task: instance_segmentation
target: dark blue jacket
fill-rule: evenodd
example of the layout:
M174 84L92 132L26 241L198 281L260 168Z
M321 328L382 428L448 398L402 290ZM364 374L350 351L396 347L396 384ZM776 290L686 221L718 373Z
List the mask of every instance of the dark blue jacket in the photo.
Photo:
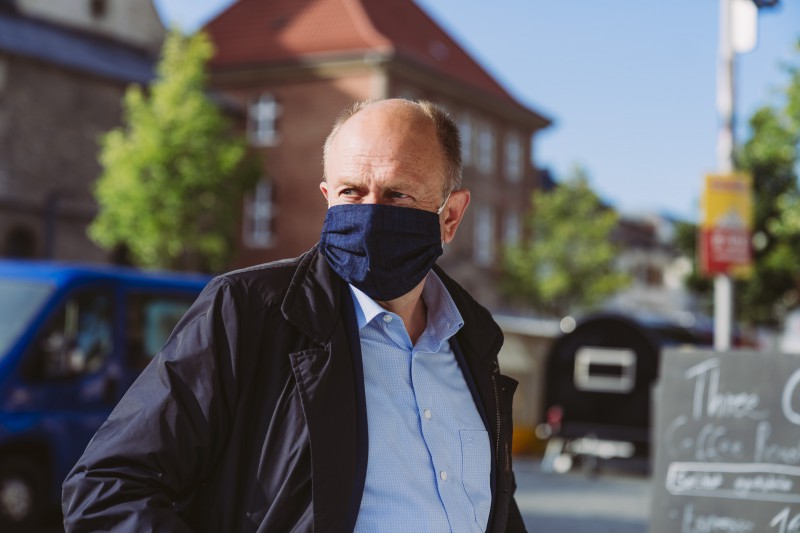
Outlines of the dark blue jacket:
M215 277L184 317L161 352L136 381L100 429L64 483L63 504L66 532L118 531L123 532L345 532L353 529L366 472L367 441L360 354L351 299L344 284L315 248L299 258L271 263ZM438 269L466 324L457 335L457 354L493 441L493 503L488 532L525 531L513 497L514 483L511 467L511 400L517 382L498 373L497 356L503 336L488 312Z

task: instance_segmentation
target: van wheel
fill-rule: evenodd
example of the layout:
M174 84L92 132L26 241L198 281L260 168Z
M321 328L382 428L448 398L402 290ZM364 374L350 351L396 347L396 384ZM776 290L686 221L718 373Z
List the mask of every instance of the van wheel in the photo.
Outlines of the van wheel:
M42 473L36 465L26 458L20 457L11 457L0 462L0 531L17 532L32 531L41 521L44 510L44 486Z

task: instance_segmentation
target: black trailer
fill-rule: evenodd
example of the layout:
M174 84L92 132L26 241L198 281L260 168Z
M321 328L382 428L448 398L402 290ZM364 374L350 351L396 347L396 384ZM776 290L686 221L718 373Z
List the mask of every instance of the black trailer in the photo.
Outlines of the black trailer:
M590 470L596 469L598 459L638 459L638 464L646 466L650 451L651 389L658 374L660 349L667 345L708 345L711 341L710 333L664 320L649 320L611 313L604 313L586 317L570 332L557 339L549 352L546 365L544 422L538 429L539 436L549 438L543 462L543 469L560 472L569 471L576 459Z

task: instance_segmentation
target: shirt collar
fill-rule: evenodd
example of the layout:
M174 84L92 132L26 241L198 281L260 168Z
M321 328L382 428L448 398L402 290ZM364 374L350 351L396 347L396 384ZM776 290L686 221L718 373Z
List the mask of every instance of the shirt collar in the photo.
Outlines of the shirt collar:
M371 298L362 291L351 284L348 284L355 304L356 317L359 330L363 329L367 325L377 316L387 311Z
M463 327L464 321L454 301L441 280L435 272L431 271L427 277L422 296L428 309L428 323L426 330L431 332L435 339L441 342L446 341Z
M428 310L428 324L425 331L430 331L438 340L446 340L463 327L464 321L454 301L441 280L435 272L431 271L426 278L422 294ZM360 331L377 316L388 311L362 291L348 283L354 302L358 327Z

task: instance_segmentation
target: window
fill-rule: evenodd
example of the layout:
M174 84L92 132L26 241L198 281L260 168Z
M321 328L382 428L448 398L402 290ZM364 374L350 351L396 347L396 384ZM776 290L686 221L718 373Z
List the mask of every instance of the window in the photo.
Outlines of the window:
M33 347L34 351L33 366L30 373L34 379L61 379L93 373L99 369L111 355L113 346L113 293L110 288L97 288L82 291L72 296L56 311L38 337Z
M478 142L477 161L478 169L482 172L489 173L494 171L495 163L494 155L495 149L495 142L494 133L490 124L486 122L481 122L478 129L477 144Z
M512 183L517 183L521 180L523 173L523 164L522 143L519 135L515 133L510 133L506 136L505 145L505 171L506 179Z
M505 213L504 234L504 241L506 245L515 245L519 243L521 234L520 221L519 213L516 211L509 211Z
M27 281L11 278L0 279L0 361L9 352L13 344L24 331L37 312L54 291L54 287L48 283Z
M477 208L475 220L474 237L474 257L475 263L479 266L491 266L494 256L494 216L492 208L484 205Z
M263 178L257 185L254 192L245 196L243 219L243 240L246 245L256 248L262 248L271 246L273 239L272 227L274 216L273 193L273 183Z
M458 126L461 140L462 150L462 162L464 166L471 165L473 156L472 155L473 136L472 127L472 122L470 117L466 112L459 117Z
M273 95L267 93L263 93L250 104L248 112L248 138L253 145L260 146L268 146L277 144L278 140L277 125L277 120L280 113L280 108Z
M131 364L134 368L143 369L162 348L179 321L189 308L194 300L194 295L177 294L173 295L134 293L129 295L127 306L127 329L128 335L126 342L129 357Z

